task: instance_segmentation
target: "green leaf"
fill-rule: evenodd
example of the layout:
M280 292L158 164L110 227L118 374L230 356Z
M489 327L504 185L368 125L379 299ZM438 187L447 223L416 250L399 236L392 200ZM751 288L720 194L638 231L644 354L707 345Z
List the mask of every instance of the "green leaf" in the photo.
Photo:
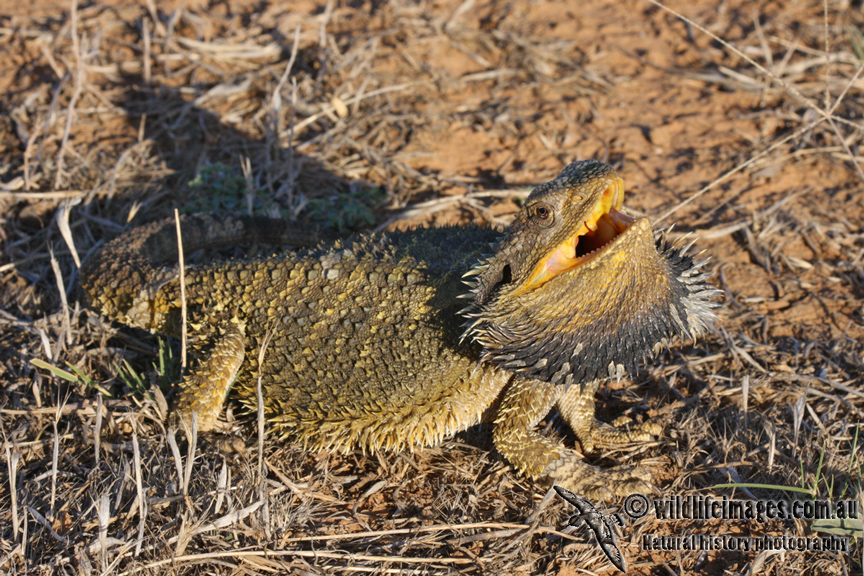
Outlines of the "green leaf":
M82 383L77 376L50 364L40 359L35 358L30 361L34 366L47 370L58 377L77 384Z
M793 492L807 494L813 496L814 492L810 489L789 486L752 483L732 483L728 484L713 485L712 489L729 488L752 488L773 490Z
M854 519L850 518L844 519L834 519L816 520L812 522L811 527L815 532L823 532L842 536L855 537L860 537L864 536L864 525L861 518Z

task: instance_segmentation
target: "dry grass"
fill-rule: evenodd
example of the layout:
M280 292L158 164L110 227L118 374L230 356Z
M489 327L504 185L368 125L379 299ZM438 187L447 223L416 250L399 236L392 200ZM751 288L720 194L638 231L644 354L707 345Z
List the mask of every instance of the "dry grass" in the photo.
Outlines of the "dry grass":
M651 0L571 3L490 2L298 4L215 3L62 5L40 0L28 14L0 18L0 89L4 94L0 124L0 327L0 568L4 573L157 574L373 573L562 574L611 572L586 529L562 530L568 513L560 501L515 473L493 452L487 429L470 430L438 448L411 454L314 454L258 437L258 450L230 461L202 441L177 440L163 423L167 405L160 387L177 379L179 347L114 325L79 305L76 264L103 241L131 225L182 210L238 210L323 220L346 230L478 221L504 225L527 190L575 158L594 157L617 165L628 183L631 209L697 232L714 260L726 296L721 331L707 339L669 351L622 388L601 393L601 413L611 419L628 410L660 418L668 432L659 442L596 458L605 467L624 460L652 469L664 494L781 498L780 490L716 487L731 482L808 488L816 499L861 497L864 399L864 200L860 151L864 105L864 16L850 3L680 3L689 24ZM809 522L662 522L649 518L626 528L622 543L634 574L862 574L861 536L850 553L642 552L639 538L646 533L814 534ZM567 435L553 416L546 433ZM245 417L238 425L252 438L255 424Z

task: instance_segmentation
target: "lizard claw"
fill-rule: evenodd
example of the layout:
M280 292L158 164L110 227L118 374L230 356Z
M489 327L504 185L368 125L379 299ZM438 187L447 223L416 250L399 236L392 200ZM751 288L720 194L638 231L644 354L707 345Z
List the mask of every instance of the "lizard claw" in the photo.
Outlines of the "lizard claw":
M626 466L620 466L609 469L603 469L585 464L581 470L573 470L578 473L568 478L556 478L556 483L590 500L601 501L610 501L618 497L625 497L635 493L649 494L656 492L651 474L645 469Z
M650 442L662 433L663 429L662 425L654 421L635 423L628 417L624 416L616 419L612 425L595 420L594 425L591 429L590 438L579 438L582 449L586 452L593 452L600 448L615 448L624 444Z

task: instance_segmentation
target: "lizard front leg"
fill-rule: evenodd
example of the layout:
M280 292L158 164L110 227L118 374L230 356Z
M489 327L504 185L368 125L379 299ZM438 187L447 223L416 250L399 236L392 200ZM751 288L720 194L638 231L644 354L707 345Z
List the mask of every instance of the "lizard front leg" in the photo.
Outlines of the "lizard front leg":
M493 436L496 448L512 464L527 476L533 479L550 481L585 497L593 499L610 499L614 496L650 491L651 476L646 471L624 467L603 469L587 464L573 451L559 443L544 437L533 429L565 392L561 385L516 377L505 391L495 418Z
M176 412L179 420L191 426L193 413L196 417L198 432L208 432L214 429L231 385L234 381L245 356L245 323L233 318L215 329L208 352L200 356L197 369L189 373L183 378L179 399L176 406Z
M603 448L611 448L630 443L652 441L653 437L662 433L662 427L654 422L635 424L627 417L615 421L615 425L610 425L595 418L595 395L597 388L597 381L583 386L573 385L561 395L556 404L560 414L569 425L577 437L584 452L590 453Z

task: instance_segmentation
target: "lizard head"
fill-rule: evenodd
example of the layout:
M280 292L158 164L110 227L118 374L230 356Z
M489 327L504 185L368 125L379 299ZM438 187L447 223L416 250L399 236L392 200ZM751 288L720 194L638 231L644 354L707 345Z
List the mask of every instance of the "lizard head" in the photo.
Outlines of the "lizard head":
M707 280L709 275L701 271L706 261L695 263L682 245L670 242L665 233L655 233L648 218L632 218L623 212L624 188L622 179L606 164L592 160L570 163L557 178L534 189L492 255L467 272L472 304L466 311L469 321L464 336L474 338L484 349L485 358L528 376L557 384L586 383L599 378L620 376L676 336L695 338L713 322L716 290Z

